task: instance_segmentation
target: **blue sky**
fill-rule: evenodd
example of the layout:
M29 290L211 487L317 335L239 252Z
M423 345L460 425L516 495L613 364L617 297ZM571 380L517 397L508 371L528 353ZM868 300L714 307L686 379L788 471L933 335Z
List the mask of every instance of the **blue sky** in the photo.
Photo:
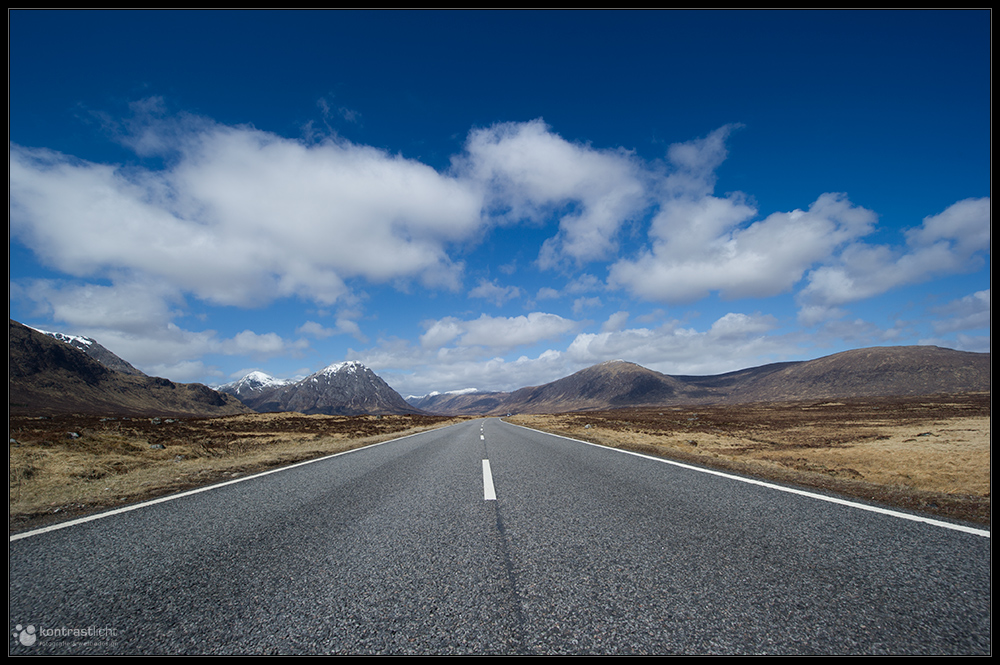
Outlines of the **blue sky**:
M254 370L292 379L344 360L361 360L405 396L470 388L507 390L551 381L603 360L623 358L669 374L711 374L868 346L930 344L985 353L990 348L990 15L988 11L403 12L25 11L10 11L10 317L37 328L90 336L148 373L184 382L225 383Z

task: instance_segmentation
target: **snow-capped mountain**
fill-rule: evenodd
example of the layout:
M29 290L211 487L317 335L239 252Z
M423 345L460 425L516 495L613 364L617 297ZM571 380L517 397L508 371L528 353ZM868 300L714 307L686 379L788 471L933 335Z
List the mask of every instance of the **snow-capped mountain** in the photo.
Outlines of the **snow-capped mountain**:
M333 364L301 380L293 382L276 379L261 372L254 372L233 383L218 389L235 396L257 412L292 411L310 414L342 415L419 413L375 373L358 361L348 361Z
M218 391L233 395L241 400L254 397L272 389L287 385L294 382L273 377L263 372L253 371L236 381L216 387Z

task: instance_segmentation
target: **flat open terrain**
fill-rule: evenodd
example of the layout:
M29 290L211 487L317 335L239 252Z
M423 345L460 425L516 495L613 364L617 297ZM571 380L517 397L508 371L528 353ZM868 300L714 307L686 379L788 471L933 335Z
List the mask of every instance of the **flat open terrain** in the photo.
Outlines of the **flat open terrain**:
M990 521L990 394L975 394L904 398L870 398L824 402L629 409L554 415L514 415L512 422L587 441L696 463L767 479L828 490L902 508L986 524Z
M990 523L990 396L986 393L958 396L678 408L630 409L545 416L513 416L512 422L597 443L697 463L777 481L824 489L894 506L986 524ZM101 418L96 416L14 417L10 418L9 477L10 531L18 531L47 522L114 507L348 449L451 423L457 419L420 416L305 416L301 414L256 414L202 419Z

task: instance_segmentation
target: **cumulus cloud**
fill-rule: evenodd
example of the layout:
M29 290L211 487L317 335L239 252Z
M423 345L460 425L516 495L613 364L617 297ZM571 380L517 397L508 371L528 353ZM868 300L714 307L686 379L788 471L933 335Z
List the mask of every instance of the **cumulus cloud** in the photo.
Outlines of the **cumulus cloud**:
M523 123L504 123L470 132L465 155L455 161L455 169L465 177L483 185L488 208L494 215L512 222L527 220L542 223L554 214L559 220L559 233L545 242L538 256L542 267L554 267L566 260L578 263L606 258L613 255L617 247L617 235L622 224L640 214L648 204L645 168L632 153L624 150L601 150L567 141L553 132L542 120Z
M656 328L630 328L617 331L607 330L597 333L584 333L577 335L566 351L566 357L581 366L587 366L613 358L621 358L664 372L674 374L712 374L769 362L794 352L794 346L786 339L770 334L778 325L771 315L730 313L715 321L704 333L672 320Z
M672 146L668 153L673 170L659 185L659 208L649 224L650 245L635 258L623 258L610 266L609 285L625 289L644 299L663 302L691 302L718 291L723 298L767 297L790 291L812 265L829 258L839 246L871 232L877 217L871 211L852 205L844 194L822 194L808 209L774 213L752 224L758 210L738 192L724 197L714 196L715 170L726 156L725 140L732 128L725 126L703 139Z
M331 328L314 321L307 321L296 329L297 333L309 336L315 339L325 339L338 334L349 334L362 341L367 341L365 337L356 321L344 315L339 315L336 319L336 323L335 327Z
M448 257L447 244L466 240L482 226L480 195L474 189L423 164L371 148L332 139L311 145L254 129L175 119L169 122L151 122L131 141L138 151L167 153L167 168L156 170L91 163L52 151L12 146L10 162L11 231L52 267L77 277L102 277L115 270L131 271L170 283L176 288L212 303L243 306L265 303L279 297L298 296L329 305L346 295L345 280L357 277L376 282L413 278L431 287L458 288L462 265Z
M493 302L498 306L509 300L520 297L521 293L521 289L514 286L500 286L495 281L490 281L482 279L476 287L469 291L469 297L480 298Z
M454 343L458 346L476 346L499 350L534 344L547 339L557 338L573 330L578 326L577 322L550 313L534 312L525 316L507 317L492 317L485 314L476 319L465 321L452 317L448 317L425 324L428 330L420 337L421 345L426 348L435 348Z
M536 299L540 300L557 299L561 296L560 292L554 288L548 287L541 287L538 291L536 295Z
M244 330L233 337L227 344L232 354L244 354L267 357L285 350L285 341L275 333L258 334L250 330Z
M602 302L600 298L596 297L582 297L574 300L572 307L574 314L578 315L582 315L585 311L598 308L602 306Z
M625 311L618 311L610 316L602 325L601 332L614 332L622 329L629 318L629 312Z
M137 278L109 285L98 285L76 281L40 279L11 283L11 298L33 303L35 316L45 316L68 325L74 330L113 329L125 334L148 335L167 326L176 315L181 302L180 295L167 285Z
M931 309L936 314L945 317L934 322L934 329L937 334L943 334L951 332L984 329L989 329L991 325L990 290L986 289L951 302L944 306Z
M919 283L939 275L963 272L977 268L983 263L981 255L989 251L990 198L960 200L939 214L926 217L921 225L906 233L906 248L900 249L884 245L851 244L844 249L835 262L819 267L810 273L807 285L798 296L804 306L831 308L878 295L902 285Z

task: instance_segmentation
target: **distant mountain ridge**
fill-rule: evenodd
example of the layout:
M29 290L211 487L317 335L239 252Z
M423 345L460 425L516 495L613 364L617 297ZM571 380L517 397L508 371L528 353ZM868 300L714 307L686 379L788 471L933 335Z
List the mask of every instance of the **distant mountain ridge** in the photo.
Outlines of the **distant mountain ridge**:
M412 405L427 412L449 415L501 415L505 413L552 413L633 406L658 406L787 401L860 397L881 397L991 391L990 354L958 351L931 346L903 347L876 347L848 351L808 361L783 362L711 376L670 376L624 361L610 361L598 364L544 385L524 388L511 392L444 394L409 400Z
M280 380L260 372L251 373L233 383L220 386L218 390L235 396L254 411L263 412L293 411L308 414L343 415L380 414L403 414L422 413L419 409L410 404L373 371L356 360L331 364L322 370L295 382Z
M711 376L671 376L622 360L601 363L549 383L508 392L481 392L470 389L404 399L373 371L356 361L335 363L299 381L287 381L257 371L215 390L200 384L180 384L146 375L89 338L40 331L9 320L9 411L15 413L91 412L205 416L257 411L296 411L301 413L338 415L432 413L448 415L501 415L507 413L548 413L641 406L713 404L924 395L991 391L990 354L957 351L933 346L876 347L847 351L812 360L777 363Z

